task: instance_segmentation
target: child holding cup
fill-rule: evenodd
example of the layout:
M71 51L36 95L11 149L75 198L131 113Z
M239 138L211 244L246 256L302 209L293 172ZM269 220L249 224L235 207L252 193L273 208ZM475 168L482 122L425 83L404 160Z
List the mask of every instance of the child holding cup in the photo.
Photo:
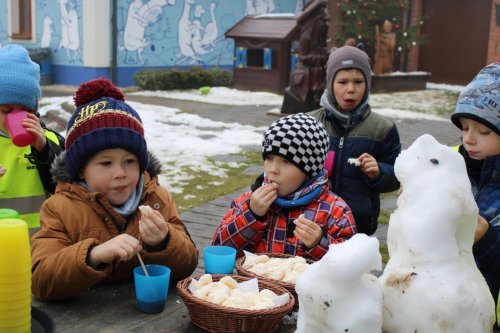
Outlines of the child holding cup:
M55 194L46 201L41 209L41 229L32 238L32 291L36 298L44 300L57 300L69 298L101 282L131 280L133 269L139 266L139 257L146 263L163 265L171 268L171 280L176 281L189 276L197 266L198 252L189 234L179 217L175 203L170 193L159 185L157 177L161 170L159 162L147 149L142 121L136 111L126 103L120 90L107 80L98 79L82 84L78 89L74 98L76 109L68 123L66 146L66 151L57 157L52 168L54 177L58 182ZM148 205L151 209L143 209L143 214L138 210Z
M19 217L27 222L30 227L38 227L40 206L50 193L54 193L55 185L52 181L50 171L50 165L53 160L64 148L64 138L49 129L41 122L37 113L38 103L41 93L39 82L40 78L40 67L30 59L27 50L23 47L15 44L11 44L0 48L0 193L0 207L13 209L19 212ZM18 132L25 137L26 141L18 140Z
M318 261L328 250L330 244L341 242L350 238L357 231L351 211L345 201L329 190L328 181L324 167L329 144L328 134L322 124L310 115L299 113L282 118L274 122L264 134L262 145L262 154L264 161L264 177L261 184L233 201L230 208L216 230L212 244L230 246L240 251L244 250L255 253L275 253L295 255Z

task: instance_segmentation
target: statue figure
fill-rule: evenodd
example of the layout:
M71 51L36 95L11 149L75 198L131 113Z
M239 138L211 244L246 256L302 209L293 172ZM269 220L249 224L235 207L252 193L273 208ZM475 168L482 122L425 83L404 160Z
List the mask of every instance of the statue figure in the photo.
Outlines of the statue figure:
M349 37L351 38L347 38L344 43L344 46L351 46L355 47L357 44L357 40L355 38Z
M396 34L393 30L393 24L389 20L385 20L381 33L377 24L375 27L375 52L374 73L378 74L389 73L393 72L394 57L396 44Z
M284 113L291 113L306 112L319 108L319 102L325 88L326 82L326 71L325 66L328 59L327 42L327 37L329 22L329 18L327 10L327 0L314 0L307 3L297 20L297 24L300 28L299 49L299 54L296 69L291 72L290 79L290 86L286 88L282 109Z

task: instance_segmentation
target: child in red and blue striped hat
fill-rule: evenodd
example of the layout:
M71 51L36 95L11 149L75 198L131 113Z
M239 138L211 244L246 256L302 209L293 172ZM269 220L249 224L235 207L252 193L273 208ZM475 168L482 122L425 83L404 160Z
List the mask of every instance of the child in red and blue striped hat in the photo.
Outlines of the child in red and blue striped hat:
M124 95L108 80L98 79L82 84L74 97L76 110L68 122L66 146L66 151L57 157L52 168L54 177L58 182L56 193L45 202L41 210L41 230L32 237L32 289L35 297L45 300L56 300L69 298L98 283L131 279L133 269L139 265L136 254L140 253L146 263L155 263L170 267L173 282L189 276L197 266L198 252L189 234L181 221L174 201L170 193L159 185L157 176L161 173L160 163L147 149L142 120L136 111L124 101ZM138 210L143 206L150 206L142 213Z

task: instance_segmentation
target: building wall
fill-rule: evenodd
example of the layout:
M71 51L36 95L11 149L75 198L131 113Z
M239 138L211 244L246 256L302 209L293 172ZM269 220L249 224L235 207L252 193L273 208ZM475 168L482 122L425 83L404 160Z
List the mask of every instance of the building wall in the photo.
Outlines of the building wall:
M489 41L490 24L492 0L475 0L473 6L469 0L423 0L423 14L429 16L422 27L422 32L428 36L430 43L420 46L419 70L431 72L430 81L462 85L468 83L487 62L487 52Z
M42 0L33 1L33 14L35 19L34 40L29 42L13 41L9 39L8 9L7 2L13 0L0 0L0 45L16 42L30 48L49 47L51 54L52 71L54 83L77 85L89 79L101 76L110 78L112 74L116 74L116 83L121 86L134 85L133 76L137 71L159 68L187 68L192 66L232 68L234 40L224 38L224 32L245 16L269 13L294 13L303 7L305 0L238 0L226 1L204 0L60 0L56 1ZM116 37L110 22L114 4L116 1ZM117 64L114 72L112 67L113 63Z
M490 36L488 44L487 56L486 63L488 64L493 62L500 58L500 0L493 0L491 6L490 27L489 36Z

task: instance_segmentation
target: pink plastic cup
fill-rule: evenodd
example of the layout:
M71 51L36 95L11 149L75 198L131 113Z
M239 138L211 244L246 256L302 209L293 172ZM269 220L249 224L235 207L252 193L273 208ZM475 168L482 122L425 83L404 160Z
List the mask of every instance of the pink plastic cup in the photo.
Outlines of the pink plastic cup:
M23 147L30 145L35 142L35 137L32 133L28 132L22 124L22 120L28 118L28 112L20 109L16 109L8 113L5 117L4 122L5 126L8 131L12 141L16 146Z

